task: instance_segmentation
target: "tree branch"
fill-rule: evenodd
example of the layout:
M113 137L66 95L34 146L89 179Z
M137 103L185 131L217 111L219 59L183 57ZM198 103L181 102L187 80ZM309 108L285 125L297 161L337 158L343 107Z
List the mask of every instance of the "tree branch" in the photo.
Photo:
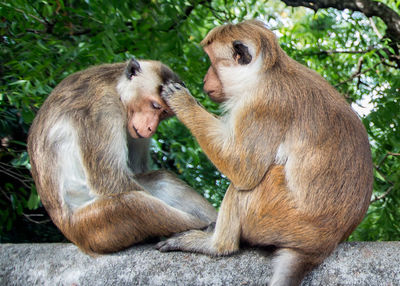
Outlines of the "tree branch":
M394 183L385 176L380 170L380 168L383 163L387 158L389 156L400 156L400 153L388 152L387 152L384 157L379 163L378 165L374 166L375 170L382 176L385 181L391 185L382 195L378 196L376 196L376 194L374 199L371 199L370 203L373 203L379 200L383 199L392 191L394 187Z
M25 188L29 189L31 188L30 184L33 183L33 179L29 176L27 176L18 172L18 169L13 167L10 165L0 162L0 173L2 173L20 182Z
M211 0L202 0L198 2L196 1L185 8L184 12L175 22L174 20L174 24L170 26L167 30L169 31L173 30L178 26L180 22L184 21L189 17L191 13L197 6L198 5L203 5L207 3L211 3Z
M36 224L43 224L51 222L51 219L48 218L43 220L36 220L31 217L46 217L42 214L30 214L22 213L23 216L29 221Z
M1 5L10 9L12 9L24 15L24 16L28 16L34 19L44 25L46 25L46 22L38 17L32 14L28 13L25 13L27 12L23 10L12 6L6 3L2 2L0 2Z
M321 55L340 54L365 54L377 49L379 48L372 46L371 46L364 50L323 50L312 52L307 52L304 54L309 55Z
M377 196L373 199L371 199L370 204L374 203L375 202L383 199L392 191L393 187L394 186L390 186L382 195L378 196Z
M372 70L373 70L379 65L383 63L383 61L377 62L374 66L363 71L361 71L361 68L362 62L360 63L359 61L358 66L358 67L356 71L347 79L335 85L336 88L341 85L354 79L355 78L359 77L364 74Z
M368 17L375 16L381 18L386 25L387 26L386 35L389 38L395 43L400 43L400 16L396 12L386 5L382 3L369 0L300 0L280 0L287 5L295 7L302 6L310 8L316 11L323 8L335 8L339 10L349 9L353 11L358 11L363 13Z
M379 39L382 39L383 37L383 36L379 31L376 26L374 21L372 17L370 17L369 20L370 23L372 28L377 36L378 36Z

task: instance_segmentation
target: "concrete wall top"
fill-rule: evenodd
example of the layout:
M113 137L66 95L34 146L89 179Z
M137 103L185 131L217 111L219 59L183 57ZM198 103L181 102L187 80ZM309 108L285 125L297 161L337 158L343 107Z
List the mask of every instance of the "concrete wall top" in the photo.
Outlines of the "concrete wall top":
M153 245L148 244L135 246L127 250L114 254L92 257L85 254L72 244L0 244L0 285L66 285L70 286L91 285L99 286L104 285L266 285L272 272L271 261L274 252L257 249L245 249L232 256L214 258L198 254L176 252L166 253L161 253L153 249ZM302 285L400 285L400 242L358 242L341 244L325 262L308 275Z

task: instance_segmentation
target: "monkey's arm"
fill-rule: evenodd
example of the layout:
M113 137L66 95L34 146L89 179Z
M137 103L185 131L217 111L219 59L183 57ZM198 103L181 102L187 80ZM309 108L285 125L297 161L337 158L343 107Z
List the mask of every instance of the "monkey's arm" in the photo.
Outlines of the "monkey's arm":
M85 128L79 128L78 131L80 141L79 143L83 156L83 163L87 173L89 183L95 192L99 194L114 194L143 189L135 180L132 172L128 165L128 154L126 124L123 110L115 98L111 96L105 96L95 104L102 105L93 108L83 121Z
M170 84L162 91L162 96L178 117L190 130L197 140L202 149L217 168L230 179L236 189L243 190L251 190L260 183L270 166L274 162L276 151L282 139L280 130L273 132L273 129L278 129L278 127L273 125L273 121L270 122L258 121L253 114L244 116L235 126L230 122L225 122L217 118L212 114L208 112L192 97L187 89L178 84ZM272 130L271 134L275 134L277 136L265 136L265 130Z

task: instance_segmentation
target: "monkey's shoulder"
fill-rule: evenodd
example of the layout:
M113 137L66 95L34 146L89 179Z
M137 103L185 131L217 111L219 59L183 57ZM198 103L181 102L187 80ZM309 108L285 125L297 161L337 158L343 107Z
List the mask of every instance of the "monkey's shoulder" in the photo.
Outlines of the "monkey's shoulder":
M92 66L88 68L71 74L64 78L54 89L54 91L59 92L66 90L83 89L90 86L91 84L100 85L111 85L115 83L122 75L124 71L125 63L114 63L112 64L105 64Z

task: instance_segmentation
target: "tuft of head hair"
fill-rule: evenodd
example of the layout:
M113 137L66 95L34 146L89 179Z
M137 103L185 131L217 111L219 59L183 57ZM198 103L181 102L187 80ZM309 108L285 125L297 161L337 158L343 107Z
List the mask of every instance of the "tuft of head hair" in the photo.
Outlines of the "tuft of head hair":
M210 45L214 42L218 42L231 45L235 41L240 41L246 43L251 43L255 48L255 54L256 58L261 52L264 62L264 66L266 69L272 67L278 60L281 54L284 54L283 50L281 49L273 32L267 29L264 23L258 20L249 20L236 24L231 23L213 28L202 41L201 44L204 47Z

